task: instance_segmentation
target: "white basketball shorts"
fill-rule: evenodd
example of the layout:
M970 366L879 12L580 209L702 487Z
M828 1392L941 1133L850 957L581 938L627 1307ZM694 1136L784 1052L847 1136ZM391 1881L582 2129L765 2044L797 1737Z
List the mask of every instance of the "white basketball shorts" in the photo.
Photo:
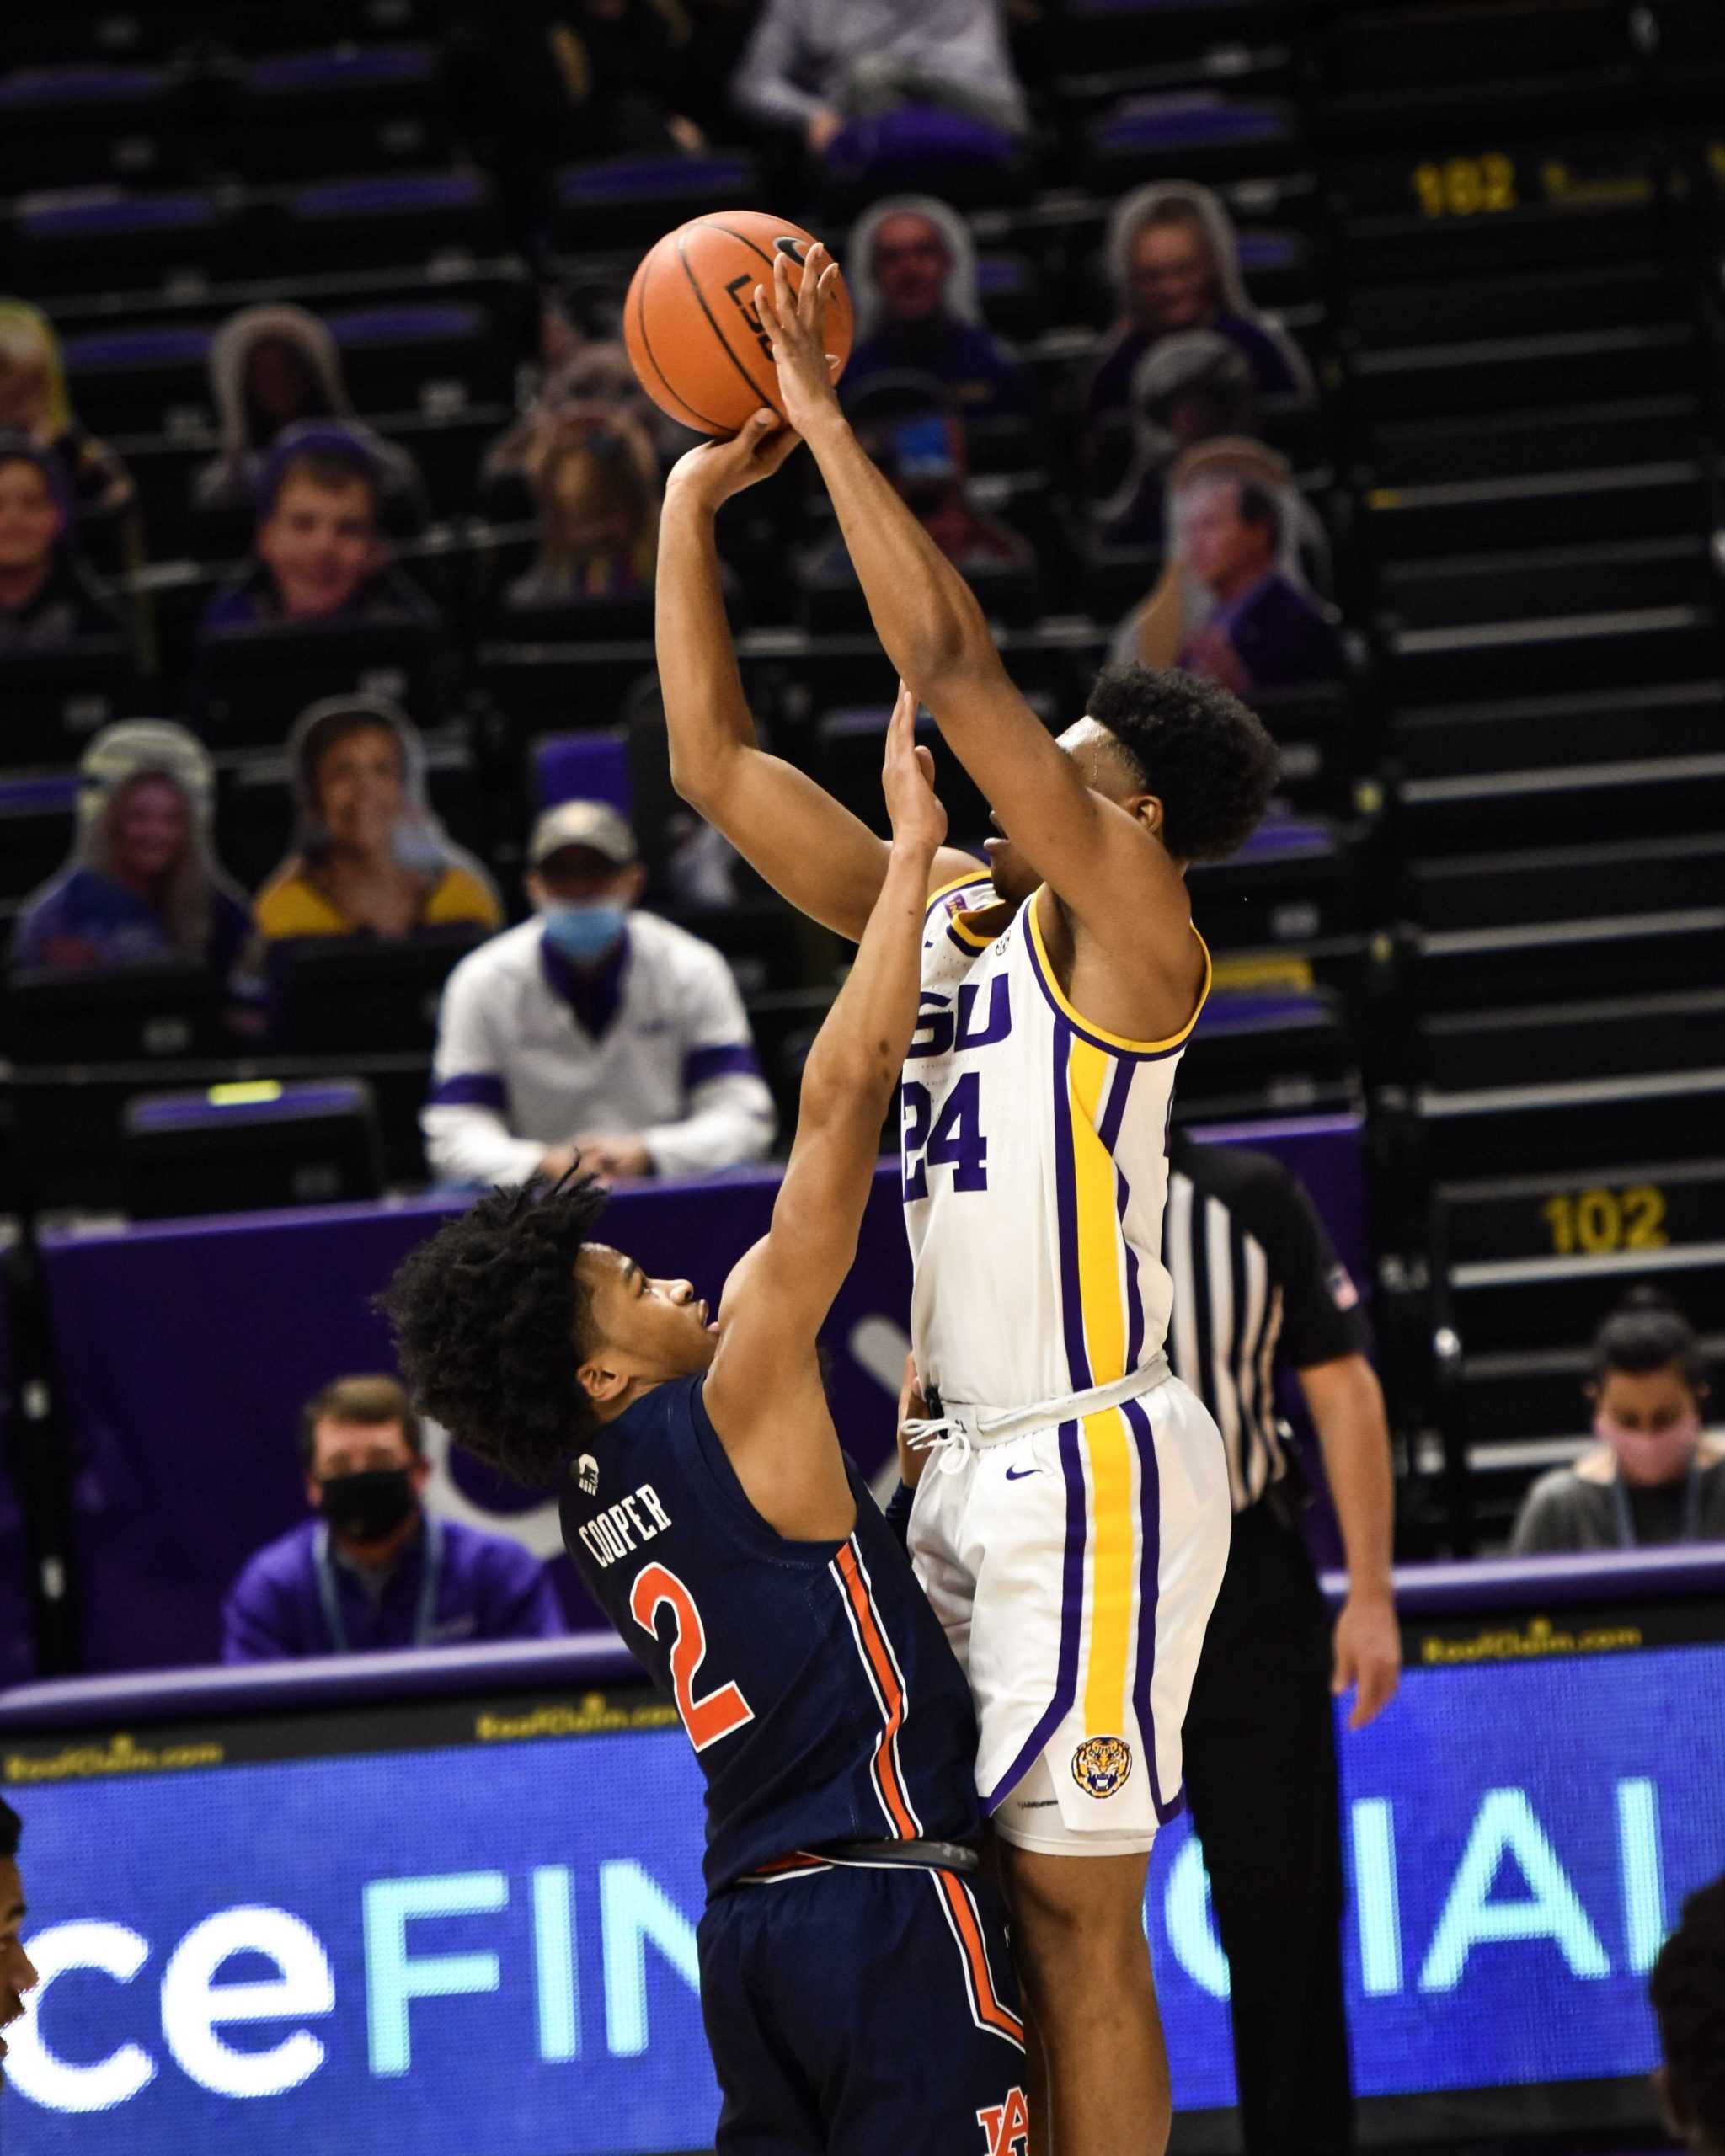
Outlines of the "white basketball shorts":
M914 1568L969 1680L980 1723L977 1788L999 1834L1015 1845L1059 1854L1100 1854L1144 1851L1183 1800L1182 1727L1204 1633L1228 1556L1232 1513L1223 1441L1206 1408L1177 1377L1135 1398L1078 1420L974 1445L944 1445L932 1454L917 1486L908 1538Z

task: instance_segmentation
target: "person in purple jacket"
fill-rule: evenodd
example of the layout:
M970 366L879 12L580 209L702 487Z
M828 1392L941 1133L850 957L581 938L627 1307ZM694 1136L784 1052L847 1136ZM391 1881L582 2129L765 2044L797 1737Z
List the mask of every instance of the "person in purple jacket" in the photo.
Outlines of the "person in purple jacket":
M400 1385L387 1375L339 1378L312 1397L301 1412L300 1449L307 1497L317 1516L254 1553L232 1588L223 1608L222 1658L227 1664L327 1654L560 1636L566 1629L558 1600L538 1560L516 1541L431 1516L420 1500L430 1471L418 1418Z

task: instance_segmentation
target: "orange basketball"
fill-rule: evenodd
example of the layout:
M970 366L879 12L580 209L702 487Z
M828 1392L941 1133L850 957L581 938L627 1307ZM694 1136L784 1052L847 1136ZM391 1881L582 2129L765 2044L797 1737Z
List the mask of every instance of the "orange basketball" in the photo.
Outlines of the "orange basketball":
M644 388L659 406L682 424L716 436L729 436L764 405L782 411L770 343L756 313L753 294L758 284L771 289L775 253L790 257L792 289L800 288L802 264L814 236L795 225L761 212L740 211L697 216L660 239L639 264L628 292L623 323L628 352ZM825 350L843 366L851 351L854 324L849 296L841 277L830 291L825 318Z

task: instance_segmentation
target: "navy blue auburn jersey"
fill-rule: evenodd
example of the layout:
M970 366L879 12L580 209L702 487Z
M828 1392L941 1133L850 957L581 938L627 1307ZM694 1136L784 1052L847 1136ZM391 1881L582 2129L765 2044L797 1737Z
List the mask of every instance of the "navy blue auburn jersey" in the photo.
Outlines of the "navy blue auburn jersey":
M749 1503L705 1410L700 1375L655 1386L600 1433L569 1470L559 1510L563 1539L584 1578L656 1686L676 1703L706 1780L706 1879L709 1894L798 1851L842 1841L915 1838L975 1840L981 1826L973 1776L976 1732L967 1683L897 1541L852 1463L845 1463L857 1506L855 1529L844 1541L793 1541L780 1536Z

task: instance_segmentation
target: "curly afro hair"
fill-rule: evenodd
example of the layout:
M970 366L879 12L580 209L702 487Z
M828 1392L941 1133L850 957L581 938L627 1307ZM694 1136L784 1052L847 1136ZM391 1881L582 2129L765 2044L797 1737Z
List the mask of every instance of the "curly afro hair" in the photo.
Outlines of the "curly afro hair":
M1279 752L1260 720L1233 694L1215 683L1183 671L1135 663L1107 666L1095 679L1085 712L1108 731L1127 755L1146 787L1163 803L1163 843L1177 862L1218 861L1235 853L1261 820L1279 776Z
M1679 1925L1662 1946L1650 1974L1649 1992L1657 2020L1674 2107L1691 2132L1697 2129L1709 2148L1725 2148L1725 1875L1686 1897Z
M578 1374L591 1321L589 1297L575 1279L574 1264L606 1203L602 1186L588 1176L551 1185L537 1177L518 1189L495 1189L440 1230L403 1262L377 1302L393 1328L401 1373L418 1407L445 1425L465 1449L520 1484L548 1488L600 1426Z

